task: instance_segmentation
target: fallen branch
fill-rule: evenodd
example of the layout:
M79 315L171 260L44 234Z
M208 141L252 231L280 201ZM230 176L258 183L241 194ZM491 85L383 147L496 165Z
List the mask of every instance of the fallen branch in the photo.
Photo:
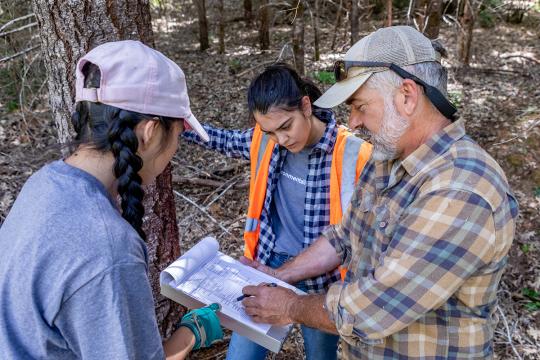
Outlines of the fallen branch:
M501 59L519 58L521 58L527 60L528 60L537 64L540 65L540 61L537 60L531 57L526 56L522 55L509 55L505 56L501 56Z
M16 29L5 32L0 33L0 38L17 32L33 27L38 25L37 21L29 24L23 26Z
M36 92L35 92L33 97L32 98L28 107L30 110L33 109L34 104L40 95L43 89L47 82L47 79L45 78Z
M221 230L227 233L227 234L232 235L225 227L207 212L205 208L202 207L198 204L186 196L179 192L175 190L173 190L174 194L178 196L187 202L195 207L201 212L205 215L213 222L219 226Z
M217 192L221 190L220 193L208 203L205 205L205 209L207 209L214 203L218 200L230 189L240 180L241 176L237 176L229 180L222 185L223 186L219 188L214 191L209 195L207 197L204 201L206 204L206 202L211 196ZM225 187L223 191L222 188Z
M512 75L517 75L526 77L530 77L530 73L521 71L502 69L489 68L477 67L452 67L448 68L454 71L459 74L459 73L463 73L474 72L491 74Z
M277 59L276 62L277 63L282 61L283 57L283 55L286 49L290 49L290 43L285 43L281 49ZM292 49L291 52L292 54Z
M35 45L35 46L28 48L22 51L7 57L0 59L0 63L7 62L13 59L23 55L39 47L41 45Z
M202 186L206 186L219 188L219 187L223 186L223 181L219 181L210 179L196 178L190 178L173 176L173 183L178 184L185 184ZM249 183L245 182L235 183L231 186L235 189L246 189L249 187Z
M245 219L245 215L242 215L229 222L230 223L227 226L228 231L230 229L239 221ZM216 238L221 238L219 237L223 236L224 232L223 232Z
M9 21L5 24L0 27L0 32L1 32L6 28L12 25L13 23L24 20L33 16L34 16L34 13L29 14Z
M524 135L517 135L513 137L504 141L493 144L489 147L491 148L491 147L507 143L523 136ZM523 133L526 133L531 129L540 124L540 120L538 120L534 122L534 123L524 130L523 129Z
M264 62L266 63L259 64L253 67L247 69L241 72L236 75L238 77L240 77L244 75L249 72L259 68L265 66L272 64L272 62Z
M511 334L506 317L500 306L497 306L497 310L498 310L502 318L504 326L506 330L506 334L508 342L517 358L520 360L522 360L522 358L519 353L515 347L513 343Z

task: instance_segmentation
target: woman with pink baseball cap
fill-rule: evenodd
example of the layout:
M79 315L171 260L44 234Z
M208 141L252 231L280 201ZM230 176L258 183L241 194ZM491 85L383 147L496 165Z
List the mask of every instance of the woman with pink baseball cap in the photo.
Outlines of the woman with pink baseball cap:
M76 70L76 103L72 121L76 134L74 152L66 158L46 165L30 177L25 184L0 230L0 310L0 346L2 358L95 359L147 359L184 358L190 349L208 346L223 335L216 315L217 305L192 311L183 317L176 332L163 345L157 326L151 289L148 278L148 255L142 223L144 213L142 185L150 183L163 171L177 149L179 136L186 123L203 139L209 139L207 134L191 112L184 75L181 69L167 57L137 41L117 41L98 46L79 60Z

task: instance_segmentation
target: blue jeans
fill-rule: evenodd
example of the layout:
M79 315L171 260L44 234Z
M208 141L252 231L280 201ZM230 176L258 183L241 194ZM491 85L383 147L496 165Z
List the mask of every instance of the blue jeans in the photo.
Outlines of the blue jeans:
M304 341L304 347L307 360L330 360L337 359L337 348L339 336L330 334L319 330L302 325L301 328ZM226 358L228 360L264 360L268 350L245 337L241 336L234 332L230 341ZM279 267L293 257L291 255L272 253L267 265L273 268ZM306 288L304 282L300 282L294 285L305 292Z

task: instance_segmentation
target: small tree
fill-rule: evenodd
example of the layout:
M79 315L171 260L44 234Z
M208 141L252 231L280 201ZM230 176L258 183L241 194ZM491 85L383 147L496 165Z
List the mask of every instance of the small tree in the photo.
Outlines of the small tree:
M392 10L393 5L392 4L392 0L386 0L386 7L387 15L386 26L392 26L392 21L393 15Z
M219 22L218 29L219 49L219 53L222 54L225 52L225 24L224 5L224 1L222 0L218 0L218 4Z
M351 45L354 45L359 39L359 13L358 0L351 0L350 22L351 28Z
M270 24L270 13L269 4L268 0L260 0L259 15L260 24L259 29L259 43L262 50L268 50L270 46L270 30L269 32Z
M319 42L320 44L319 35L319 18L320 0L315 0L315 15L313 16L313 20L314 42L314 61L319 61L320 59L320 53Z
M304 74L304 54L305 56L304 47L304 5L303 1L292 0L293 10L292 35L292 39L294 58L295 66L298 73L302 75Z
M250 25L253 21L253 13L252 8L253 8L251 0L243 0L244 16L244 18L247 24Z
M457 44L458 48L458 58L460 63L464 66L469 66L471 55L471 47L473 35L473 29L478 12L482 4L482 0L475 1L473 0L463 0L460 4L458 15L459 26L458 29L458 40Z
M205 0L194 0L194 3L197 9L199 29L199 36L200 50L203 51L209 48L209 38L207 18L206 11L206 7Z
M443 0L419 0L416 5L415 14L415 22L417 27L419 31L423 32L427 37L431 39L435 39L439 36L441 19L442 18L443 4Z
M340 0L336 14L336 16L334 24L334 29L332 37L331 48L333 51L335 48L337 39L340 26L342 17L342 6L343 0Z

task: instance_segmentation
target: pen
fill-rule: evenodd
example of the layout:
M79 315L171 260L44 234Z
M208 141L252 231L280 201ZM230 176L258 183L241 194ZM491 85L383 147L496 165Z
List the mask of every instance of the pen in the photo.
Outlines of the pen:
M244 294L240 296L235 300L240 301L242 301L244 298L252 296L250 295L244 295ZM272 287L277 287L277 284L275 283L268 283L270 284L265 284L265 286Z

